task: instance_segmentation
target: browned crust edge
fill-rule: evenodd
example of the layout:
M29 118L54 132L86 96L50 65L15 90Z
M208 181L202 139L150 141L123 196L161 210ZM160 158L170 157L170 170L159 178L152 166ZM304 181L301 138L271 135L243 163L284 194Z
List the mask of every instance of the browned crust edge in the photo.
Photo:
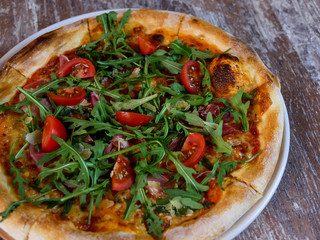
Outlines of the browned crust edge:
M34 40L13 56L7 61L9 65L17 70L27 78L31 77L32 74L38 69L45 66L52 57L58 56L66 51L71 50L82 45L86 43L90 40L88 28L88 24L86 19L67 25L53 31L47 33L41 36Z
M137 235L129 233L119 232L111 233L91 232L81 231L74 226L70 221L63 221L58 217L54 215L50 214L44 214L39 218L31 228L29 232L28 240L62 240L66 239L73 240L85 240L89 239L102 240L139 240L137 239L146 240L152 240L153 238L149 235Z
M124 27L125 32L129 35L135 35L140 33L137 31L142 31L143 33L148 35L157 34L163 34L164 38L162 45L168 45L172 42L177 39L180 24L184 16L184 14L179 13L159 11L150 9L138 9L136 10L132 10L131 14L127 22ZM96 17L88 19L90 35L92 37L92 41L99 39L103 33L103 29L98 27L100 24L96 22ZM119 11L118 16L119 20L123 17L124 11Z
M8 65L7 63L0 72L0 104L2 104L8 102L14 96L16 92L16 89L19 85L20 87L22 86L26 83L27 79L16 70Z
M206 214L195 220L190 221L185 223L180 226L167 230L164 235L164 239L169 240L185 240L189 239L196 240L201 240L212 239L218 236L223 232L230 228L234 223L258 201L262 196L256 192L252 189L244 184L239 182L234 182L229 185L226 189L221 200Z
M18 240L23 240L27 239L29 231L36 218L41 214L42 214L41 209L30 205L26 205L22 204L21 206L17 208L14 212L12 212L6 220L0 223L0 236L7 240L13 239ZM18 201L13 188L7 178L1 166L0 169L0 212L5 211L10 204L15 201Z

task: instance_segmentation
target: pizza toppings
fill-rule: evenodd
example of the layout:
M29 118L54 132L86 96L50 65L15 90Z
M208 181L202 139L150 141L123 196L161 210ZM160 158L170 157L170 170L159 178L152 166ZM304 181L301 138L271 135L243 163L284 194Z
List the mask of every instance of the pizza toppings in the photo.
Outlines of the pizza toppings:
M132 168L131 168L129 160L124 157L120 154L117 158L117 159L112 172L111 171L112 183L112 190L117 191L122 191L127 189L131 186L134 181L134 174Z
M92 77L94 76L96 72L95 68L91 62L89 60L81 58L76 58L74 59L73 59L64 63L61 67L57 75L61 78L71 73L74 77L83 78L87 78Z
M206 147L205 140L203 136L201 134L197 133L190 133L187 137L182 147L181 152L184 154L184 158L187 160L182 160L182 163L187 167L192 167L199 162L204 155Z
M109 206L108 211L115 211L126 220L135 215L139 207L149 233L160 238L164 229L170 226L166 221L166 217L174 218L183 216L194 217L205 212L207 207L216 204L222 198L223 190L226 185L225 177L239 165L253 160L259 154L257 136L258 132L252 130L259 119L255 119L251 106L255 93L249 94L240 89L235 93L224 98L220 98L215 89L211 92L212 80L221 80L224 73L230 81L234 73L213 66L215 59L223 55L229 56L226 52L213 54L209 51L201 51L178 40L173 41L168 47L160 45L163 39L155 34L151 37L159 40L159 46L155 46L145 38L137 35L139 48L135 50L135 45L122 29L131 14L128 10L119 22L113 12L96 17L106 33L98 40L87 44L76 50L77 57L70 60L61 55L52 68L46 70L51 72L51 80L44 83L34 82L33 90L18 88L25 98L13 106L0 106L0 110L10 110L18 112L22 108L27 109L22 119L26 127L27 135L35 131L42 132L42 143L34 142L30 147L36 166L42 166L39 174L32 176L40 192L37 198L28 198L30 186L22 176L22 171L15 169L14 161L10 166L17 172L15 180L20 186L19 192L23 202L31 202L35 205L57 206L64 215L71 211L72 204L78 204L80 208L88 212L88 229L96 229L92 225L96 216L102 216L100 205L108 198L117 203ZM243 145L240 137L235 140L234 132L246 138L246 147L241 148L232 143L236 141ZM30 142L26 142L22 150L16 155L10 154L12 159L18 159ZM39 198L52 192L59 194L58 198ZM31 111L32 104L37 107L39 114L35 117ZM1 214L3 220L15 206L11 206L8 211ZM50 101L50 107L43 102Z
M68 137L66 130L64 126L58 119L51 115L49 115L45 120L44 124L44 128L42 138L42 148L44 151L51 152L59 148L60 146L52 137L52 135L56 136L66 141Z
M200 64L197 62L193 60L188 60L184 65L181 72L181 80L184 86L189 93L194 94L199 94L202 80Z
M70 87L66 88L58 89L56 94L52 92L48 93L47 96L53 100L56 104L66 106L73 106L79 104L85 99L86 93L85 89L82 87Z
M132 112L118 111L116 114L117 119L121 124L133 127L139 126L143 126L149 123L154 117L136 113Z
M139 48L142 54L145 55L153 53L157 48L152 43L140 36L138 36L138 42Z

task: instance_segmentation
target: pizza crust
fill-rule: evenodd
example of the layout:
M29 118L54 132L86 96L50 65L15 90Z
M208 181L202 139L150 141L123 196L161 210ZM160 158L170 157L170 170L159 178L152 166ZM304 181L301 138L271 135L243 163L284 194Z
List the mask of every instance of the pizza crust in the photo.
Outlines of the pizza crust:
M12 97L14 97L15 94L17 90L15 89L19 86L23 86L26 83L27 79L16 70L8 65L7 63L2 70L0 72L0 104L2 104L10 101Z
M19 240L23 240L28 239L28 234L31 227L37 218L42 213L41 209L28 204L23 204L13 211L6 220L0 223L0 236L8 240L12 239ZM1 166L0 168L0 212L5 211L10 204L15 201L20 200L16 196L15 192L12 186L11 182L9 182Z
M30 43L20 51L8 60L9 65L17 70L27 78L31 77L32 74L38 69L45 66L52 57L62 54L67 51L75 48L87 43L90 39L89 34L87 21L86 19L62 27L51 32L49 32L39 37Z
M168 45L172 42L177 39L177 36L180 24L184 16L184 14L169 12L164 12L148 9L141 9L137 10L132 10L131 14L124 28L125 32L129 35L151 35L158 34L163 36L164 38L162 42L163 45ZM96 18L89 18L88 21L89 25L90 35L93 41L98 39L102 36L103 32L101 25L96 22ZM129 39L129 41L136 44L138 39ZM121 18L124 12L122 10L118 15L119 19Z
M137 235L129 233L120 232L110 233L96 232L92 232L82 231L76 228L70 221L66 220L62 220L59 216L51 214L44 214L37 220L30 230L29 234L28 239L33 240L66 240L64 239L73 240L85 240L89 239L102 240L148 240L154 239L148 234L142 235Z
M233 182L226 188L222 198L209 212L197 219L189 221L177 227L169 229L164 233L164 239L167 240L203 240L215 238L228 229L246 212L260 199L262 195L256 192L251 188L240 182Z

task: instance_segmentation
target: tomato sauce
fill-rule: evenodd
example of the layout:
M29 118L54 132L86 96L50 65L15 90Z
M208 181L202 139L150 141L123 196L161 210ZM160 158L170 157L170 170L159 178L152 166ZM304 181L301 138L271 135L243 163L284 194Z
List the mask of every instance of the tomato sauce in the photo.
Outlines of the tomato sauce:
M51 58L47 64L43 67L34 72L30 78L28 80L26 84L39 80L47 80L47 81L51 80L51 75L53 72L57 74L60 68L59 60L59 56L57 56L52 58ZM76 53L75 53L77 49L73 49L73 50L68 51L63 54L64 55L70 60L77 57Z

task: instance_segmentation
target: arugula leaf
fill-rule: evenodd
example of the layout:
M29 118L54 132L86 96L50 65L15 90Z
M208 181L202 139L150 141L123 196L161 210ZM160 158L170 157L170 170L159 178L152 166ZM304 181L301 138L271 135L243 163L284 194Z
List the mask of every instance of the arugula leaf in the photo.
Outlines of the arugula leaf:
M90 181L90 177L88 169L83 159L79 153L71 146L62 139L54 135L51 135L51 136L61 147L67 151L69 151L78 162L79 162L80 168L81 171L79 180L84 180L86 187L89 186Z
M139 174L135 176L137 177L136 178L134 183L131 187L131 197L129 201L128 203L127 201L127 205L123 218L126 221L133 211L139 208L139 206L136 206L136 205L138 201L142 201L142 194L140 190L141 189L146 185L146 182L147 174Z
M183 67L183 64L181 64L171 60L170 58L163 58L160 62L162 66L163 66L167 69L173 74L179 74L181 71Z
M139 191L141 195L141 201L144 207L144 222L147 222L148 226L148 233L150 233L154 235L159 238L162 238L162 234L163 228L161 225L163 224L163 220L158 217L155 213L152 207L152 203L151 202L147 197L144 190L141 188Z
M215 130L211 127L207 125L204 127L206 131L210 134L211 139L214 144L216 144L215 151L220 152L222 152L230 154L233 150L231 145L223 140L222 136L222 132L223 122L221 121L218 126L216 130Z
M168 86L172 89L172 90L178 93L178 94L185 93L186 91L183 85L180 84L176 82Z
M251 95L244 93L244 89L240 89L236 95L234 95L230 102L222 98L221 98L217 100L223 102L226 106L230 106L231 105L238 109L238 110L240 114L238 114L236 113L238 112L230 110L237 122L239 118L242 120L242 128L244 132L248 132L249 130L249 123L247 117L247 111L250 105L250 101L248 101L244 103L243 104L242 99L247 98L251 99L255 96L255 92Z
M102 100L96 102L96 104L93 109L92 108L91 114L94 118L96 120L102 122L107 122L105 121L110 120L110 117L107 112L108 105L104 97L100 99Z
M215 55L210 54L211 51L209 50L203 52L203 51L196 50L194 47L188 47L187 44L180 40L176 40L170 44L170 49L172 49L174 54L178 54L183 55L194 60L199 59L205 59L214 58L218 56L217 54Z
M1 219L0 222L4 221L9 215L11 213L18 207L22 204L26 202L32 202L32 201L42 197L52 192L56 191L56 189L54 189L47 192L31 198L27 197L19 201L16 201L12 202L6 210L2 212L0 212Z
M213 168L213 167L212 163L208 160L206 156L204 155L202 159L200 161L204 167L205 167L210 170L214 169Z
M122 102L112 102L112 104L116 111L125 110L133 110L141 105L150 101L158 97L158 94L153 94L153 95L143 98L139 99L135 99L129 100Z
M26 195L26 189L25 184L29 184L29 182L22 177L21 174L22 172L26 172L26 170L22 170L17 168L14 164L14 163L18 158L23 157L22 153L29 144L30 143L25 143L25 144L14 157L12 154L13 154L13 149L15 145L21 139L17 139L12 145L10 149L9 155L9 159L11 166L10 173L12 176L14 175L13 185L18 184L18 187L19 195L24 199Z
M195 201L199 201L202 197L202 194L200 194L196 192L187 192L183 190L179 189L163 189L164 192L172 197L176 197L187 198L191 199ZM206 184L205 182L204 184Z
M23 111L18 108L14 105L15 106L7 106L7 103L3 104L1 104L0 107L0 113L4 113L6 111L12 111L18 113L23 113Z
M179 40L176 40L172 42L170 46L170 49L174 51L173 52L174 54L178 54L186 56L186 57L190 57L192 53L191 49L189 47L188 48L186 43L184 44L183 45L183 41Z
M172 214L170 215L175 215L179 216L184 215L186 214L188 209L197 210L202 209L204 206L200 203L190 198L178 196L175 197L157 200L157 204L156 211L159 212L164 212Z
M131 12L131 9L128 9L123 15L118 27L118 31L121 31L123 27L128 20L130 16Z
M100 23L101 23L102 26L104 30L104 33L108 33L108 20L107 13L104 13L96 17L97 22Z
M191 48L192 55L192 59L194 60L199 59L205 59L214 58L217 56L215 55L210 54L211 51L209 50L203 52L195 49L196 48Z
M185 114L184 112L184 120L185 120L191 125L200 127L204 127L205 125L204 121L198 116L194 114L186 112Z
M183 205L192 209L198 210L203 208L203 205L202 204L195 201L190 198L175 197L174 199L177 200L179 200Z
M28 199L23 199L19 201L16 201L10 204L5 211L1 212L0 211L0 216L1 218L0 223L6 219L9 215L11 213L23 203L28 201L26 200Z
M187 191L194 192L201 192L206 191L210 188L208 186L201 184L200 184L193 178L192 174L195 174L196 172L194 169L184 166L179 159L178 156L182 154L183 153L178 152L174 152L168 149L166 149L166 155L168 160L173 162L175 165L179 174L185 179Z
M250 105L250 101L247 101L244 105L242 102L242 98L244 91L244 89L241 89L231 100L230 102L233 106L237 108L241 114L241 118L243 126L242 127L245 132L247 132L249 129L249 125L247 117L247 111Z
M17 87L18 90L22 93L23 93L26 98L27 99L33 103L39 108L40 112L40 117L43 119L41 120L45 120L45 119L48 115L52 115L51 111L45 106L40 103L33 94L29 93L23 89L19 87Z
M131 67L132 67L132 63L135 63L140 61L144 59L145 58L141 55L137 55L135 56L129 57L117 59L116 60L98 61L97 62L101 68L113 67L118 69L122 69L124 66Z

